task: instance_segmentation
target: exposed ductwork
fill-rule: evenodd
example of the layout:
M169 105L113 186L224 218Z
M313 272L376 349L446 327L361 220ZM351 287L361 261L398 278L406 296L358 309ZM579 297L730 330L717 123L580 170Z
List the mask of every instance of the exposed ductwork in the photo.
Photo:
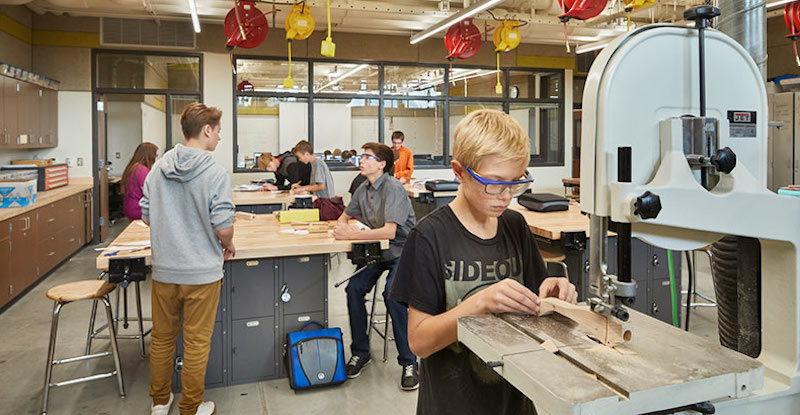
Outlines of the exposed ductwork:
M766 27L766 0L719 0L719 6L721 14L717 19L716 28L736 40L746 49L753 59L764 77L766 77L767 50Z

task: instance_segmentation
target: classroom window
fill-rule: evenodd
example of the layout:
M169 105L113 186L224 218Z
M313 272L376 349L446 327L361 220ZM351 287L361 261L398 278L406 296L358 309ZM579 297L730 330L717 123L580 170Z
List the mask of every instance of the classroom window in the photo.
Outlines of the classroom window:
M237 96L236 129L237 140L235 145L238 149L236 163L238 169L252 169L257 167L255 158L262 153L270 152L276 154L291 149L299 140L308 140L308 100L304 98L284 97L261 97Z
M563 119L559 104L553 103L534 104L524 103L512 103L509 107L509 114L516 120L529 136L531 141L531 161L533 165L557 162L563 155L563 132L562 127Z
M97 88L132 89L147 89L191 91L200 91L200 57L186 56L151 55L128 53L98 53L96 57L97 75L96 84Z
M236 59L236 86L238 91L249 91L251 87L253 92L290 93L308 93L308 63L303 61L291 61L291 78L293 86L284 83L289 77L289 71L290 65L288 60L268 60L246 59Z
M338 63L318 62L314 64L314 73L313 88L314 94L344 94L379 95L379 66L375 65L352 63Z
M347 161L341 160L340 153L346 150L355 150L360 154L363 143L379 141L378 123L379 107L379 100L355 98L349 99L324 99L316 98L314 102L314 149L317 154L324 154L328 150L331 154L326 160L330 167L347 167Z
M384 135L387 145L391 145L391 136L394 131L402 131L405 137L404 146L410 150L414 156L415 166L443 165L443 148L444 102L429 100L384 100Z
M411 96L434 97L442 96L444 92L444 79L445 69L440 67L416 66L386 65L384 68L384 95L399 96Z
M502 90L498 95L496 88L499 80L500 84L504 86L503 73L494 68L490 69L476 68L453 68L449 75L449 96L454 97L487 98L503 98Z

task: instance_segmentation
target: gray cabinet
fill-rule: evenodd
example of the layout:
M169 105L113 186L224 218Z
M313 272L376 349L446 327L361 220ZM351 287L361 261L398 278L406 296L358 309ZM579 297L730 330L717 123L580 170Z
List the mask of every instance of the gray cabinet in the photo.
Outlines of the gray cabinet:
M233 321L231 327L231 383L244 383L250 381L257 381L275 376L277 367L276 350L275 321L274 316Z
M274 276L275 272L273 259L261 259L259 260L243 260L230 262L230 277L229 281L231 297L231 319L236 320L245 318L271 316L275 315L274 300Z
M314 256L288 257L283 259L282 274L282 282L279 293L280 300L283 305L283 314L291 314L306 313L310 311L324 311L326 307L326 289L327 285L324 276L319 273L319 269L325 269L325 257L318 255ZM289 301L284 301L283 293L288 293Z

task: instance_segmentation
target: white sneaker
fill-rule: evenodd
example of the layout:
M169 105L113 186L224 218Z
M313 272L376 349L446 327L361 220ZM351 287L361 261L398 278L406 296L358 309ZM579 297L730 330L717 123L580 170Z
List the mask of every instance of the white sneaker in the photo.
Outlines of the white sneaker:
M205 401L197 408L196 415L213 415L216 413L215 409L215 403L212 401Z
M151 405L151 415L168 415L169 412L173 403L174 395L170 391L169 400L166 404L162 405Z

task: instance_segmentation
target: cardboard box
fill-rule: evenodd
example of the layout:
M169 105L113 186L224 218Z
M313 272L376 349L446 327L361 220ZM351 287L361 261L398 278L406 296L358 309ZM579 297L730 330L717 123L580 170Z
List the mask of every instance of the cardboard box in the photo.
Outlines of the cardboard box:
M36 172L25 171L0 173L0 208L10 208L25 207L35 203L37 194L37 185Z

